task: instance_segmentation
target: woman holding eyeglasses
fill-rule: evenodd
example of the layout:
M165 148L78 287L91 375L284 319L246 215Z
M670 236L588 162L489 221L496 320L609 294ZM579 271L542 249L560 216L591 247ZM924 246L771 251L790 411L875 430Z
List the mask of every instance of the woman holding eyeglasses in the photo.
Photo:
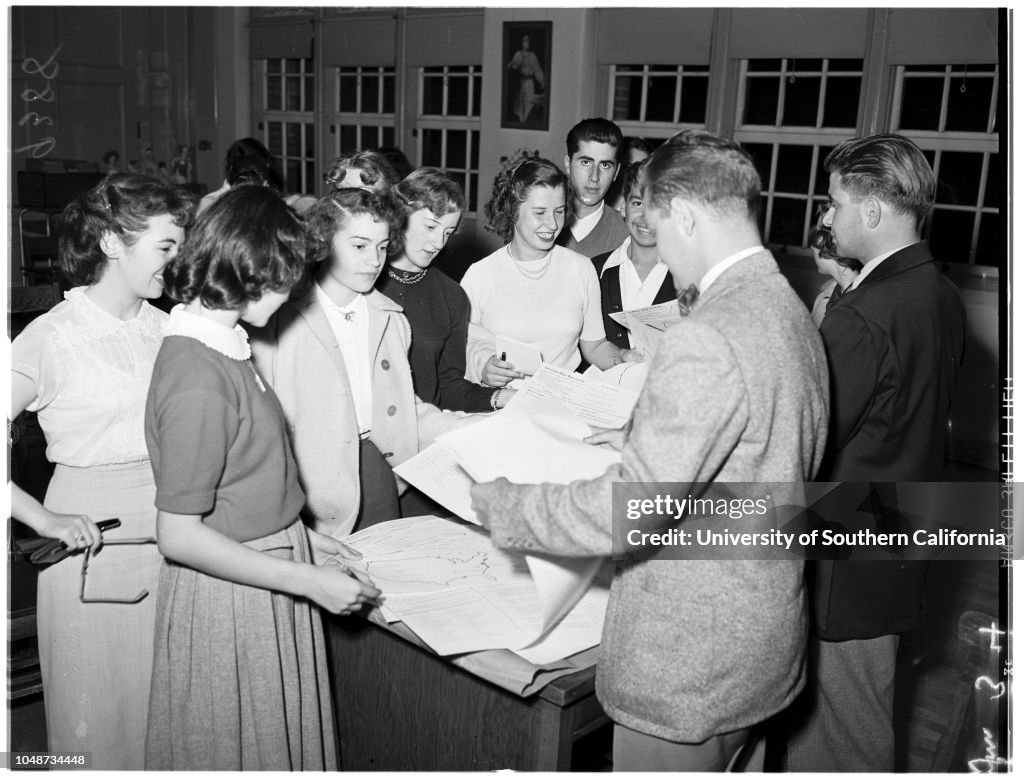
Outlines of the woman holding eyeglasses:
M150 378L167 316L147 302L163 294L162 270L176 255L195 210L190 194L152 175L114 174L76 199L63 211L60 238L60 267L74 285L63 302L30 323L11 345L11 421L25 409L37 412L55 470L42 505L16 485L12 485L12 516L43 536L58 539L76 554L89 549L88 573L82 555L71 555L39 573L37 604L39 651L43 680L49 752L63 754L91 753L92 769L143 769L155 603L154 592L161 559L155 544L103 545L97 522L117 517L121 525L106 534L107 541L152 539L155 531L154 483L144 436L143 417Z

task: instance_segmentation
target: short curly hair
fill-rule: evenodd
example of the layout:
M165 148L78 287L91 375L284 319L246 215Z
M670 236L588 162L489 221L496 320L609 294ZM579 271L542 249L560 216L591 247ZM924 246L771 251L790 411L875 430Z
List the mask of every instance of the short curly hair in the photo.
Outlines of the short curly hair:
M344 188L318 200L305 214L305 227L307 238L309 259L313 264L329 260L332 255L333 238L338 231L342 229L350 218L362 214L369 214L374 221L388 223L390 241L394 240L397 226L401 225L402 218L389 193L375 193L359 188Z
M346 153L337 158L323 176L324 181L332 192L347 188L343 183L349 170L357 170L363 187L375 192L384 192L399 181L399 176L387 158L381 153L369 150Z
M401 218L398 228L389 248L389 257L399 257L404 250L404 234L408 227L408 220L411 215L423 209L428 209L437 219L449 214L464 212L466 208L466 199L460 186L441 169L430 167L422 167L414 171L392 188L395 203Z
M487 229L498 234L506 242L512 239L521 206L527 199L532 188L542 186L566 189L566 177L564 172L549 160L534 156L526 156L515 161L496 175L493 185L491 197L484 207L484 213L487 220Z
M287 292L302 282L307 268L305 232L300 217L269 187L242 183L222 195L201 214L178 254L164 270L165 291L176 300L187 304L198 299L207 309L243 311L250 302L257 301L266 291Z
M149 218L170 214L175 225L187 229L195 219L196 199L192 193L157 176L141 174L111 174L91 189L76 196L65 208L57 221L60 269L72 285L89 285L98 281L106 271L108 257L100 245L105 233L113 233L127 246L132 246L147 226Z

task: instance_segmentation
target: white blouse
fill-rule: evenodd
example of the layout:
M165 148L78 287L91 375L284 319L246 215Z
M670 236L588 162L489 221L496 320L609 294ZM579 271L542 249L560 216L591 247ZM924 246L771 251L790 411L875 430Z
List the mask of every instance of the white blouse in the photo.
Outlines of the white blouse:
M471 316L467 346L467 379L480 383L483 368L489 358L495 355L495 337L500 335L533 345L540 350L543 360L570 371L575 370L581 359L579 340L596 341L605 338L598 278L589 258L560 246L554 246L546 260L516 264L506 246L470 266L461 283L471 302Z
M65 292L65 301L31 322L11 345L11 370L26 377L36 385L36 396L27 409L38 413L38 419L47 441L46 456L51 462L74 467L87 467L128 463L149 460L144 435L144 412L151 375L168 316L145 301L135 318L123 322L84 296L84 286Z

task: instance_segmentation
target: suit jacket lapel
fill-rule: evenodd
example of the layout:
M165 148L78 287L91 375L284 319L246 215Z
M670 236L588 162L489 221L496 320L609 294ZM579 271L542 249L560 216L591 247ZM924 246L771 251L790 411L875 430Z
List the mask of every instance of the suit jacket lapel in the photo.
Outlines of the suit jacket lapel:
M307 323L317 340L321 343L328 354L336 370L346 383L348 382L348 375L340 349L325 312L316 298L315 288L311 287L308 293L302 298L291 303Z

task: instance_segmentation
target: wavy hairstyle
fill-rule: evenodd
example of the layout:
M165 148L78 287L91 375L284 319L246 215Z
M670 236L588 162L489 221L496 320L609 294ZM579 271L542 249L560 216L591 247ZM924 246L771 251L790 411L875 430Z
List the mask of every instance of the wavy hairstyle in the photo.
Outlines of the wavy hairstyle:
M313 263L331 260L333 239L336 233L343 228L351 217L362 214L369 214L374 221L388 223L390 241L394 240L396 226L401 224L402 218L390 194L373 192L359 188L343 188L318 200L305 214L305 228L307 236L309 260Z
M386 191L400 180L388 159L381 153L369 150L346 153L337 158L323 175L323 179L332 192L348 188L343 183L349 170L359 171L359 177L363 187L378 193Z
M874 197L892 207L897 213L914 216L920 228L934 204L936 188L935 176L923 152L908 138L894 134L879 134L862 138L848 140L835 147L824 160L824 167L827 172L838 174L842 187L859 200L866 197Z
M127 246L131 247L146 228L149 218L170 214L175 225L187 229L194 219L196 199L190 192L158 176L139 174L111 174L91 189L78 195L65 207L58 221L59 255L61 269L72 285L91 285L105 274L108 258L101 246L102 237L109 232L116 236Z
M164 270L165 290L173 298L186 304L197 299L208 309L241 311L268 291L281 292L289 291L301 282L307 268L305 232L301 220L271 188L243 183L229 190L204 211L187 237L178 255Z
M399 257L404 250L404 235L411 215L423 209L428 209L432 215L438 218L455 213L462 213L466 208L466 199L460 186L441 169L430 167L422 167L414 171L392 188L392 194L401 218L389 247L389 257Z
M526 200L534 187L543 186L554 188L561 187L565 193L567 180L564 172L549 160L534 156L525 156L513 161L496 175L492 188L491 197L484 207L484 213L487 220L486 229L496 233L506 242L511 240L519 214L520 207Z

